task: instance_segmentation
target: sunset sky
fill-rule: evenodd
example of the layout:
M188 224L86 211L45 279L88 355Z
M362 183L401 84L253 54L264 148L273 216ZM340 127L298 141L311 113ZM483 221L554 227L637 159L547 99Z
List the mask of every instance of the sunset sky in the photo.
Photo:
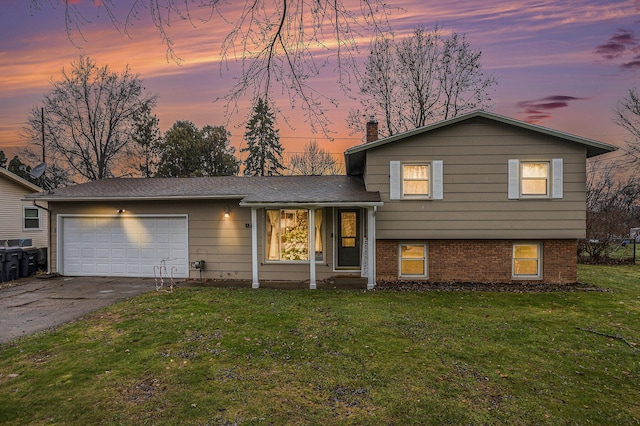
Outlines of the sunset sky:
M640 88L640 0L532 0L471 2L467 0L389 0L390 6L399 7L390 14L390 24L398 38L420 25L430 29L437 25L447 31L464 32L474 48L481 50L484 69L499 80L493 95L493 112L570 133L621 146L627 134L612 122L614 106L632 87ZM233 83L233 70L221 74L219 67L220 40L229 32L229 26L219 21L197 24L195 28L188 23L175 21L170 29L181 63L177 64L166 57L166 48L144 11L128 37L114 28L102 9L87 15L91 20L70 41L65 30L63 6L53 7L45 0L41 10L30 10L28 0L3 4L0 26L0 146L10 158L25 144L21 131L31 108L40 104L43 97L51 88L49 80L59 78L62 69L81 54L89 55L100 65L108 64L113 70L123 70L126 64L143 79L147 88L159 96L156 112L163 133L177 120L190 120L199 126L224 124L223 102L214 100L225 95ZM335 138L332 142L320 134L314 134L305 122L299 109L290 110L286 99L276 99L278 105L289 118L290 127L280 119L278 123L286 153L299 152L309 140L316 139L323 148L335 154L362 141L361 135L350 135L345 122L349 110L360 105L342 96L329 69L314 85L331 96L341 99L336 107L327 104ZM228 125L234 146L241 147L247 109L241 110ZM362 63L368 50L368 39L361 41ZM248 99L240 107L249 108ZM84 0L90 7L95 0Z

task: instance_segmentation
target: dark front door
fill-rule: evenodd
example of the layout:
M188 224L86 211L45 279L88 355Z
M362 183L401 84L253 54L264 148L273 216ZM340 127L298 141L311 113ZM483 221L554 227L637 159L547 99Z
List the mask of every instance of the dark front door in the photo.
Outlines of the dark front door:
M360 218L361 214L359 209L338 209L337 236L336 245L337 243L337 268L350 269L360 269L361 244L360 225Z

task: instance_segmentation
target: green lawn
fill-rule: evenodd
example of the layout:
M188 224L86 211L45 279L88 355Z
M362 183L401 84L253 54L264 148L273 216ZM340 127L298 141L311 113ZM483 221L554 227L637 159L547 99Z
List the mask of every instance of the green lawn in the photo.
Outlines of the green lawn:
M37 334L0 346L0 424L333 424L408 424L611 425L640 424L640 266L580 266L580 280L611 291L532 293L440 292L409 293L317 290L181 289L173 293L153 292L110 307L54 331Z

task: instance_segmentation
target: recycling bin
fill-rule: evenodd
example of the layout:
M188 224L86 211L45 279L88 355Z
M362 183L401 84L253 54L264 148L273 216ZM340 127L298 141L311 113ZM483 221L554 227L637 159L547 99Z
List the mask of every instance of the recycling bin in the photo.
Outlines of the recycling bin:
M20 260L20 266L19 273L20 277L28 277L36 273L37 268L38 256L39 249L35 248L22 248L22 256Z
M22 257L22 249L19 247L9 247L4 249L3 276L3 281L9 281L14 280L19 278L20 261Z

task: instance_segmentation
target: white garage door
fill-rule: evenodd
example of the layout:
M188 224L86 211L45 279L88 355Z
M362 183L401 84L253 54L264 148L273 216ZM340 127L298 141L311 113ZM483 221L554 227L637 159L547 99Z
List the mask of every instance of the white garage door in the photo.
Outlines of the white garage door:
M178 278L188 278L188 235L187 220L186 216L166 217L141 217L119 216L117 217L63 217L59 232L62 251L59 256L58 267L62 275L75 276L105 276L152 277L157 274L161 265L166 265L166 273Z

